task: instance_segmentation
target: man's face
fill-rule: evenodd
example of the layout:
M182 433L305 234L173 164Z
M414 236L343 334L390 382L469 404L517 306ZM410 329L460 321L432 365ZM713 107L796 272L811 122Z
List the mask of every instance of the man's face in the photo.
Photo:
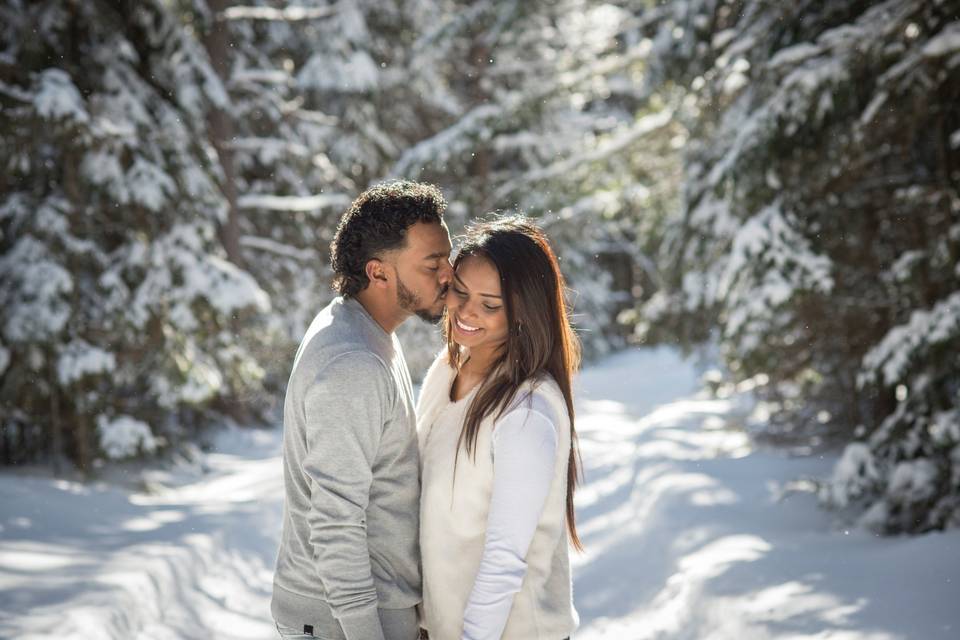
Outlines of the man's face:
M427 321L435 323L439 321L443 313L446 291L452 279L453 271L450 262L451 242L447 228L443 224L418 222L407 230L406 247L395 252L392 262L397 274L397 303L402 309Z

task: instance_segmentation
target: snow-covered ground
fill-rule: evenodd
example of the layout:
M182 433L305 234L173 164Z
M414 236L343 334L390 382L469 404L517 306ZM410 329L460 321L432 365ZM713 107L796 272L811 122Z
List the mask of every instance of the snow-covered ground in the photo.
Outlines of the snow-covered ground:
M783 491L796 478L829 476L835 456L793 457L779 451L755 450L740 428L751 406L745 393L721 401L692 393L698 385L693 369L668 350L622 353L583 373L580 380L578 426L588 482L580 494L578 513L588 552L575 561L575 598L583 623L576 640L718 639L749 640L816 638L841 640L960 639L960 530L914 537L880 538L866 531L843 528L835 515L819 510L812 494Z
M578 381L578 424L587 480L578 497L579 527L588 551L575 558L575 596L582 624L576 640L831 638L839 640L946 639L960 637L960 532L884 539L860 530L845 530L832 515L818 509L811 494L783 492L784 485L798 477L827 475L834 460L828 456L791 457L781 452L754 449L740 428L750 404L744 394L718 400L698 395L696 368L667 349L625 352L585 370ZM274 638L269 611L270 584L282 504L278 432L229 430L218 436L214 452L170 472L150 471L139 492L104 483L86 485L27 473L0 473L0 638Z

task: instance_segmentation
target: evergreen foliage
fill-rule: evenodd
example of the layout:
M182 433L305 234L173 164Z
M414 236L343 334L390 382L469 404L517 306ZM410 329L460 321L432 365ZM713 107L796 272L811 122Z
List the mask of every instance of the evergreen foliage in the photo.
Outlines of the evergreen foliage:
M162 2L47 2L4 5L0 86L3 171L0 175L0 314L4 456L9 463L47 452L56 460L66 455L83 469L90 469L97 453L124 455L176 441L212 412L231 413L237 397L258 390L264 370L251 355L241 331L256 332L258 315L270 311L269 298L250 275L226 260L216 234L227 208L218 182L222 177L206 136L205 121L210 110L229 107L229 98L198 42L187 36Z
M959 0L785 3L733 0L511 2L426 0L399 3L253 0L4 1L0 7L0 391L3 460L11 464L45 456L90 470L98 460L158 452L224 415L248 421L281 395L294 349L312 316L330 300L329 244L344 207L368 185L394 176L438 183L450 202L447 218L453 232L489 212L521 210L538 219L555 245L572 290L575 318L589 355L635 340L692 346L715 341L734 376L753 380L772 415L761 436L805 446L844 445L843 458L819 490L825 504L852 510L881 532L919 531L960 525L960 4ZM434 329L412 321L400 330L413 371L422 370L440 345Z
M669 3L657 31L649 81L657 85L680 87L689 94L684 115L693 135L685 154L683 204L664 244L659 262L667 266L667 286L645 305L640 331L651 337L665 333L695 344L716 332L726 360L738 377L770 379L762 392L775 411L766 435L808 442L823 438L840 443L853 441L821 495L828 504L861 507L865 523L883 532L916 531L960 525L960 150L960 3L953 1L896 0L884 2L777 3L693 0Z

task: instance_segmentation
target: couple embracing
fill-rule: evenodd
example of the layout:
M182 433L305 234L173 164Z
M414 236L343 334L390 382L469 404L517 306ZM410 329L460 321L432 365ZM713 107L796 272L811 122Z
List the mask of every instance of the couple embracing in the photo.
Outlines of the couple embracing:
M465 639L564 640L574 631L578 619L572 603L569 545L579 547L572 503L578 463L570 381L579 359L578 341L570 327L557 260L541 230L519 217L505 217L476 225L467 231L453 264L442 195L434 186L402 181L378 185L361 194L341 219L331 250L337 297L313 320L296 354L284 404L283 462L286 498L271 609L281 637L338 640L454 640ZM412 384L395 329L411 315L442 324L446 345L428 371L415 409Z

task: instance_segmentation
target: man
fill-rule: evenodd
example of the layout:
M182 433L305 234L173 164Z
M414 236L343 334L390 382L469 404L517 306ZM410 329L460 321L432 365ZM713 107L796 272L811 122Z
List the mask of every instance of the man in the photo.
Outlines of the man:
M419 635L415 607L420 602L418 454L412 385L395 329L412 314L434 322L442 315L445 290L452 277L449 235L442 217L446 205L439 190L429 185L402 181L378 185L361 194L342 217L331 247L337 297L313 320L297 352L285 397L283 455L286 498L271 609L281 636L350 640L413 640Z

